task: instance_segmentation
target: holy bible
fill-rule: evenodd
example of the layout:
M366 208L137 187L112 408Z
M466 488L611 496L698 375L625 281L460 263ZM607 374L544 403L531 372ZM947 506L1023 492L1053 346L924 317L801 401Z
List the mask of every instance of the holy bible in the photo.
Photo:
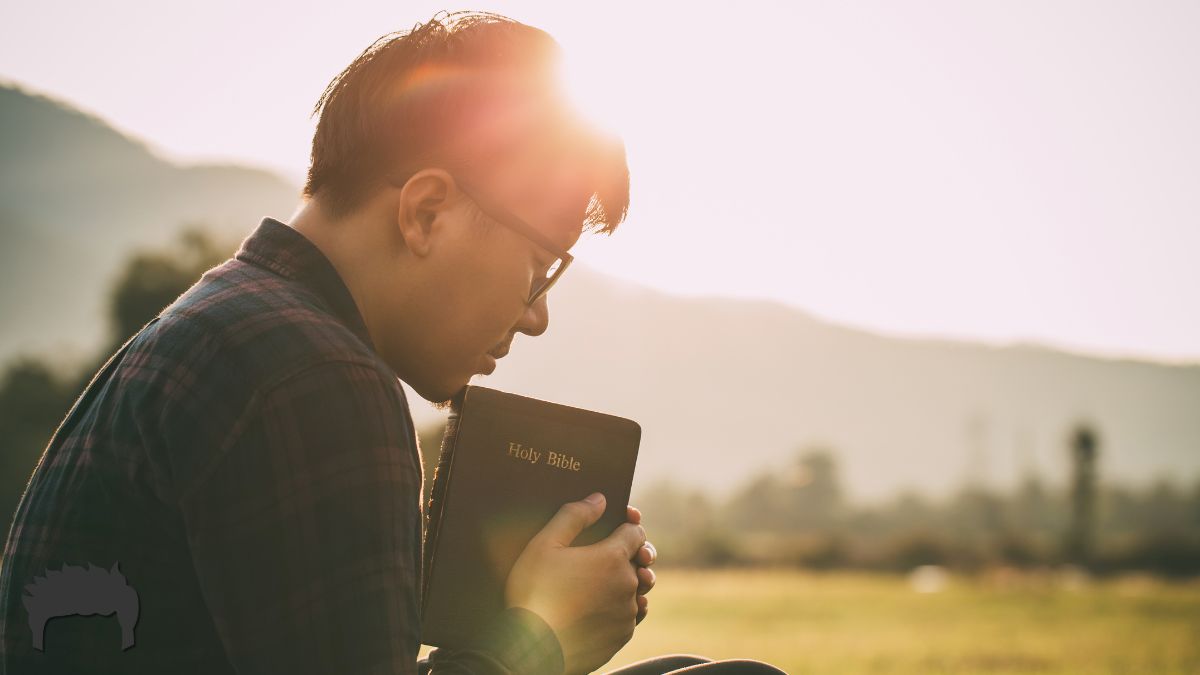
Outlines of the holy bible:
M641 426L629 419L535 399L469 384L453 401L428 503L424 551L424 582L422 592L422 642L436 647L466 648L504 608L504 588L510 569L527 544L564 504L602 491L607 503L600 520L582 532L572 545L587 545L603 539L625 521L641 433Z

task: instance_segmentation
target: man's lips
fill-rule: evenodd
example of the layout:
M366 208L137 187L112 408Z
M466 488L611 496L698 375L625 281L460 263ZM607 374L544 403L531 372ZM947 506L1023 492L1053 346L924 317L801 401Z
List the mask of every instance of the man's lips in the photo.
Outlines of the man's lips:
M486 369L483 374L491 374L496 368L497 361L505 356L509 351L510 345L506 345L504 346L485 353L485 357L488 361Z

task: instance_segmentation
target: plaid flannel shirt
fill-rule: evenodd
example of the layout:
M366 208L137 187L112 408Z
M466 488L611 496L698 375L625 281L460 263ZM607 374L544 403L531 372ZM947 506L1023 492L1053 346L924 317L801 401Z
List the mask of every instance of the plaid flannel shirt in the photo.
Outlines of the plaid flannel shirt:
M235 257L214 268L126 343L93 378L53 435L28 483L8 533L0 575L0 674L65 673L347 674L562 673L564 657L553 632L540 616L512 607L468 650L437 649L419 661L423 468L407 401L396 375L377 354L351 294L328 259L298 231L267 217L242 244ZM63 564L119 570L140 600L133 647L123 650L120 615L59 617L45 623L43 651L33 650L25 587ZM108 612L113 607L58 606L57 614Z

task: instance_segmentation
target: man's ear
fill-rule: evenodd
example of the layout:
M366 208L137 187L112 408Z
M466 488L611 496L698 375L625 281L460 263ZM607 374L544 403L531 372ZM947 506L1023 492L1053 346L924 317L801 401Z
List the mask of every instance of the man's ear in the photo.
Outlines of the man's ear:
M441 169L422 169L411 176L402 187L396 209L396 224L408 250L413 254L422 257L428 254L446 222L442 216L452 207L453 192L451 188L453 181L449 173Z

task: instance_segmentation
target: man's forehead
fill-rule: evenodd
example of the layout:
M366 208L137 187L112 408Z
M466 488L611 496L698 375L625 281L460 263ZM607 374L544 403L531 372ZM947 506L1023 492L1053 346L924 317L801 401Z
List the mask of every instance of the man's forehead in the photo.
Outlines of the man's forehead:
M588 206L595 191L596 139L592 130L558 99L532 95L505 101L504 105L484 111L472 140L479 141L478 148L503 147L481 167L481 182L491 194L509 209L545 234L565 249L573 245L581 236Z
M571 169L561 166L537 168L527 167L522 172L513 167L493 173L486 186L511 211L548 236L562 248L567 249L574 245L582 234L586 212L592 193L578 176L573 176Z
M582 235L588 198L570 193L550 195L551 208L547 209L548 215L541 225L550 228L548 235L565 249L571 248Z

